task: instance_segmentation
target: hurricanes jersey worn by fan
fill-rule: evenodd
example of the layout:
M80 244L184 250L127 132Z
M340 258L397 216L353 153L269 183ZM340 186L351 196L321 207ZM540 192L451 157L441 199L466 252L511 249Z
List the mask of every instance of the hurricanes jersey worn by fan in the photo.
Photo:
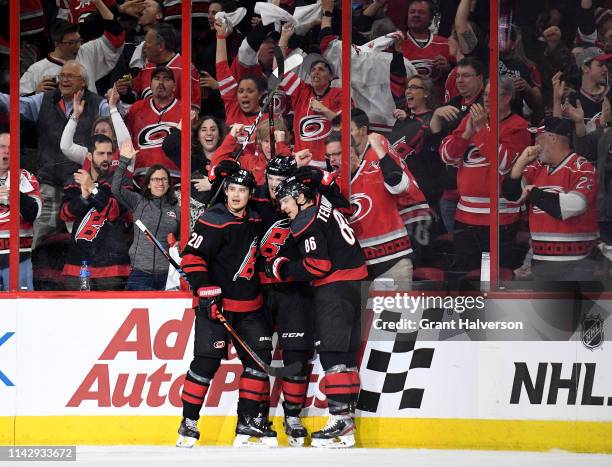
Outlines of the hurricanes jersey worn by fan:
M356 235L346 218L336 209L332 205L325 196L321 196L318 205L311 206L298 213L291 223L291 232L297 243L302 259L297 261L291 261L283 267L284 274L296 280L309 281L315 287L335 282L361 280L366 278L368 274L361 249L356 239Z
M310 149L313 155L311 164L322 168L326 168L325 159L325 140L331 132L331 122L323 113L315 111L310 108L310 101L314 99L318 100L330 110L337 113L341 110L342 102L342 89L330 87L322 96L317 96L312 87L303 82L296 73L288 72L282 81L281 88L289 97L294 114L293 132L295 141L294 148L296 152L305 149Z
M238 141L242 143L251 129L258 113L259 112L250 112L246 113L242 111L238 102L237 91L239 84L232 74L228 65L227 61L216 63L217 78L219 85L219 89L224 105L226 113L226 123L229 127L233 124L238 123L245 125L242 133L238 137ZM262 121L268 118L267 112L262 115Z
M38 205L38 213L42 206L42 197L40 191L39 183L36 177L25 169L21 169L20 182L19 189L21 194L33 199ZM10 232L11 210L9 206L4 204L0 204L0 258L10 253ZM19 252L29 255L32 251L33 227L33 223L26 220L20 213L19 218ZM5 180L10 181L10 171ZM21 206L23 209L23 201Z
M73 223L70 245L63 270L63 275L78 276L83 260L87 260L89 269L93 278L124 276L128 276L131 270L128 246L126 241L127 231L124 217L126 210L112 195L111 186L107 177L96 182L98 193L86 199L82 199L80 185L71 180L64 188L64 197L60 211L60 216L62 220Z
M135 166L134 176L144 175L148 167L157 164L162 164L168 168L173 176L180 176L179 168L165 153L162 148L163 141L169 134L172 127L176 128L181 120L181 108L180 101L175 98L170 104L163 108L158 108L151 97L133 103L126 116L126 125L132 137L134 146L139 151Z
M444 139L439 149L442 160L447 164L458 167L457 184L460 197L456 213L456 220L466 224L489 226L490 217L489 180L493 173L491 166L491 159L495 157L496 144L491 142L489 125L484 125L469 141L461 138L470 117L469 113L453 133ZM515 114L511 114L500 122L499 135L499 174L507 173L518 156L531 142L531 135L527 129L528 125L523 118ZM518 220L520 213L520 204L500 197L499 204L499 225L507 225Z
M599 235L599 229L597 219L597 205L598 179L594 168L585 158L575 153L571 153L560 163L555 168L538 161L526 167L523 173L524 184L533 185L547 192L558 193L571 193L579 195L586 201L586 210L581 214L564 219L557 219L534 205L530 205L529 216L529 224L534 254L533 258L539 260L558 261L577 260L585 258L596 245Z
M436 86L436 94L441 102L444 95L444 87L446 75L439 72L434 66L435 57L440 56L445 57L447 61L452 62L447 38L441 36L435 35L430 32L428 39L424 41L420 41L414 38L408 30L406 38L401 45L401 49L403 56L410 60L420 75L431 77Z
M402 182L394 186L388 185L385 181L385 175L390 171L399 170L398 166L388 153L382 160L375 160L363 159L351 180L351 203L355 208L350 220L366 260L370 278L375 278L388 270L402 258L408 257L412 252L411 242L397 207L396 195L406 190L409 179L404 175Z
M182 97L181 87L182 61L181 54L176 54L171 60L165 64L155 64L148 61L138 74L132 81L132 88L138 99L143 99L152 95L150 87L152 74L157 66L164 66L170 69L173 73L176 86L175 96L180 100ZM200 77L196 68L191 64L191 93L192 107L199 110L201 105L201 98Z
M181 265L188 277L192 288L196 290L204 286L215 285L221 288L223 297L222 304L224 310L235 312L249 312L259 310L264 303L260 290L260 283L255 267L261 235L261 217L249 207L241 218L230 213L224 203L217 203L199 218L184 250Z

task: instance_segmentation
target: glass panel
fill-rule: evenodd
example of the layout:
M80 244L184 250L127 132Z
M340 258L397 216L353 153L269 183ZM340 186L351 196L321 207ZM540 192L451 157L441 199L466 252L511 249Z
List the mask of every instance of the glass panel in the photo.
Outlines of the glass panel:
M500 203L499 220L500 279L507 281L506 287L533 290L567 290L568 286L599 290L609 282L609 262L605 255L609 241L606 202L608 147L607 143L608 73L604 52L596 47L604 46L608 24L601 24L589 35L570 21L577 15L578 25L595 24L594 9L559 4L551 11L539 3L509 2L502 4L502 16L500 32L500 93L499 104L500 134L500 163L507 173L500 189L509 201ZM525 129L532 126L532 135Z

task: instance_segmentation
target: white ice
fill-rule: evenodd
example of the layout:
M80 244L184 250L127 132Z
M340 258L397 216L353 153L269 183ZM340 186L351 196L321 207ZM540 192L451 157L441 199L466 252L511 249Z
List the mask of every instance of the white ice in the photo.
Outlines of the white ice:
M141 467L186 467L190 466L207 467L270 467L274 466L291 467L345 467L368 466L383 467L387 466L400 467L561 467L571 467L612 466L612 455L579 454L555 451L543 453L496 451L474 451L407 449L374 449L320 450L309 448L279 448L275 449L215 447L198 446L190 449L160 446L77 446L77 462L60 463L56 462L28 462L27 465L53 466L62 465L68 466ZM23 466L27 464L20 462L16 466Z

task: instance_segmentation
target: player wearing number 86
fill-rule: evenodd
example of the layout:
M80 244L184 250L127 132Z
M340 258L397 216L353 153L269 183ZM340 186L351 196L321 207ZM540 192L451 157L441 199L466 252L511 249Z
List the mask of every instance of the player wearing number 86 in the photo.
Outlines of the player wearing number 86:
M359 389L359 378L356 355L360 345L360 280L367 278L367 270L361 250L356 240L354 231L341 213L335 209L325 196L315 194L312 189L302 184L294 175L279 184L275 192L281 208L291 219L291 231L302 257L297 260L279 257L269 263L268 273L281 279L290 278L299 281L309 281L314 288L315 330L315 342L325 374L322 386L327 399L330 416L327 424L323 429L312 434L312 447L351 447L355 444L354 433L355 427L351 414Z

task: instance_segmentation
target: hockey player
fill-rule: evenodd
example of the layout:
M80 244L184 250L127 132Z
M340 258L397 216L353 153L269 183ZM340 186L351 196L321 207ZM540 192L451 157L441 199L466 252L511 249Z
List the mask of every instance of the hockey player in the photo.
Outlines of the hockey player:
M227 176L224 182L225 203L217 203L200 217L185 248L181 266L188 276L189 281L199 300L196 308L194 358L187 373L182 393L183 417L179 430L178 447L192 447L200 435L197 426L197 421L210 384L220 364L227 352L227 333L224 327L218 320L221 313L259 356L269 364L272 360L271 331L268 318L263 310L263 299L255 267L258 245L261 235L261 217L247 206L255 185L252 173L241 169ZM269 429L266 416L269 404L269 392L270 388L268 376L238 345L236 349L244 367L239 383L238 418L234 446L277 446L276 432Z
M312 326L311 300L309 287L290 278L284 280L274 277L268 278L265 273L265 262L278 256L299 259L299 252L290 231L290 218L281 210L274 191L281 182L295 173L297 166L296 159L292 156L277 156L269 161L266 171L266 184L258 188L252 200L252 204L262 218L263 234L260 244L260 256L257 263L257 269L262 284L266 308L272 315L275 325L284 365L288 366L294 362L301 362L302 368L298 374L282 378L281 386L283 395L284 427L291 446L303 446L307 431L301 421L299 416L305 400L308 387L308 362L312 357L314 346Z
M312 447L352 447L355 443L354 433L355 425L350 412L359 390L359 378L356 353L360 345L360 280L367 278L367 269L353 230L342 214L334 208L325 196L320 196L318 203L314 192L299 181L296 176L291 176L279 184L275 192L281 208L291 218L291 232L299 248L301 259L294 260L280 255L266 263L266 275L282 280L289 278L299 281L310 281L314 291L315 327L315 340L325 374L322 384L327 400L330 415L327 424L323 429L312 434Z

